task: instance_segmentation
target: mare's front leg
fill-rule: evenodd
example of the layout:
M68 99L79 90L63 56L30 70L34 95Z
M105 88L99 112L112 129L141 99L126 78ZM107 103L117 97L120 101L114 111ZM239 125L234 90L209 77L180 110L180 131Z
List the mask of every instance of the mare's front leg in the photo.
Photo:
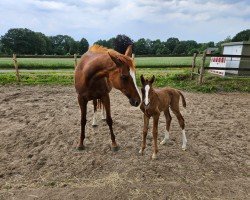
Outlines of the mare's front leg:
M158 113L154 114L153 119L153 150L152 159L156 159L157 158L158 148L157 142L158 132L158 124L160 113L156 112Z
M146 147L146 139L148 131L149 122L149 118L144 114L143 116L144 118L144 126L142 135L143 137L141 148L139 152L142 156L144 151L144 150Z
M96 116L97 118L97 100L95 100L97 99L93 100L94 111L93 118L92 126L94 127L98 126Z
M112 143L111 148L112 151L116 151L118 150L118 146L115 139L115 135L114 135L112 126L113 122L112 118L111 117L110 101L109 94L106 94L106 95L102 97L102 102L105 108L106 112L106 121L109 127L111 138Z
M85 130L86 120L87 122L86 118L87 106L88 101L82 97L83 96L78 95L78 101L81 111L81 132L79 144L78 146L78 150L84 150L84 147L83 142L85 138Z

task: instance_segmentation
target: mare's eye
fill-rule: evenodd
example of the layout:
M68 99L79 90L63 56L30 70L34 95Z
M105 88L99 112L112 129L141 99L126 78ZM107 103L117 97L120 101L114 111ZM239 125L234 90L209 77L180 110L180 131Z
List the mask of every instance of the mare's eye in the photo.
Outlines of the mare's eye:
M125 81L128 80L128 75L121 75L121 79Z

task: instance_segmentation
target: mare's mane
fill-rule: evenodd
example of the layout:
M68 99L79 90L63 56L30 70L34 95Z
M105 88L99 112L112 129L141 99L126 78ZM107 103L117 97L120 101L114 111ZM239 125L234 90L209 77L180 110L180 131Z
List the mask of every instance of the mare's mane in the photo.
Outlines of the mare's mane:
M92 52L101 53L109 53L116 56L120 61L126 64L130 67L131 70L135 71L135 65L132 58L129 57L119 53L119 52L116 51L112 49L109 49L100 45L95 44L91 46L88 51Z

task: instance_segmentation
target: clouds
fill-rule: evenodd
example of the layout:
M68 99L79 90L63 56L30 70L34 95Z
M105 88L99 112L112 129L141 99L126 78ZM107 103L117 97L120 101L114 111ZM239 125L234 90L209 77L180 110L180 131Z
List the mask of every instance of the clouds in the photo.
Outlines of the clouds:
M9 28L18 27L24 27L50 35L61 34L67 34L73 36L76 40L84 37L92 43L99 39L106 39L121 33L127 34L135 40L143 37L153 39L159 38L165 40L169 37L178 37L183 40L191 39L199 41L218 41L223 39L229 35L233 36L241 30L249 28L250 14L250 6L247 1L221 0L201 1L203 0L141 0L81 0L77 1L69 0L19 0L13 1L1 0L0 5L0 35L5 33Z

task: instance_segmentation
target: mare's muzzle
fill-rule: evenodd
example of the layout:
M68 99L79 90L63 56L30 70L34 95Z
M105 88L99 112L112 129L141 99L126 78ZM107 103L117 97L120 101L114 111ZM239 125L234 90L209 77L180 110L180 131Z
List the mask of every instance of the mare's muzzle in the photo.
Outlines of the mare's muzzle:
M135 100L137 99L130 98L129 101L131 105L136 107L139 106L140 102L140 100Z

